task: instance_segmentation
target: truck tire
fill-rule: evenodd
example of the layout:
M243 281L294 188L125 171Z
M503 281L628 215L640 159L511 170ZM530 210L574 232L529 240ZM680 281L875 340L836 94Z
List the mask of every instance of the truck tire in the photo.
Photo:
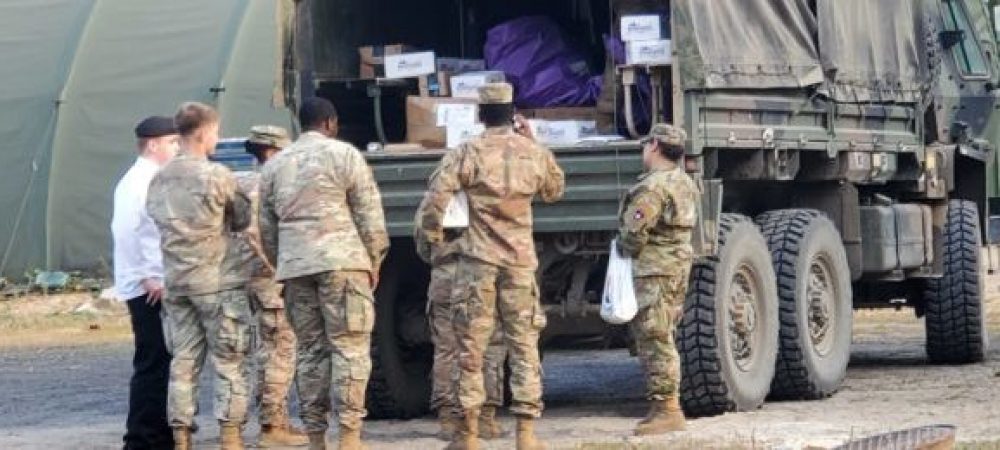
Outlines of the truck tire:
M985 325L985 316L983 306L983 286L980 274L981 243L979 218L976 204L970 201L954 200L949 203L944 235L943 257L944 271L942 278L926 280L924 294L925 308L926 352L931 362L941 364L959 364L983 361L988 347L988 335Z
M831 395L839 389L845 376L850 354L853 312L851 278L845 250L839 232L831 221L818 211L802 209L769 211L756 219L767 240L777 280L780 326L779 353L775 375L771 388L771 397L779 399L818 399Z
M409 321L427 321L422 308L426 301L426 280L422 281L413 267L422 267L415 257L403 259L390 254L382 270L383 277L376 292L376 320L372 336L371 351L372 371L367 390L366 405L371 419L407 419L423 415L428 411L431 387L431 373L433 350L431 344L408 344L400 335L401 327Z
M688 414L696 416L716 415L724 412L753 410L761 406L768 392L775 369L776 345L778 336L777 309L774 274L766 244L760 232L747 217L734 214L723 214L719 224L719 253L696 263L693 268L683 317L676 333L677 344L682 363L681 395L684 408Z

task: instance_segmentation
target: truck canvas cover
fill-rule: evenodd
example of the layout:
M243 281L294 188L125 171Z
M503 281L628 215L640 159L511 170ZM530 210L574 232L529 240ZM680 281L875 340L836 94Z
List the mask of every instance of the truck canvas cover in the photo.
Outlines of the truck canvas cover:
M682 85L686 88L725 89L797 88L819 84L823 81L822 67L813 36L817 28L814 16L806 0L775 1L771 0L674 0L674 42L680 68Z
M840 102L918 102L924 89L929 87L930 76L923 48L926 42L936 42L936 36L925 33L920 4L916 1L882 0L818 0L819 46L823 67L827 77L822 91L826 95Z
M685 89L744 89L816 87L819 93L839 102L917 102L932 78L924 48L934 35L924 16L923 8L933 8L933 4L920 1L878 0L716 0L709 2L697 0L675 0L675 42L682 84Z

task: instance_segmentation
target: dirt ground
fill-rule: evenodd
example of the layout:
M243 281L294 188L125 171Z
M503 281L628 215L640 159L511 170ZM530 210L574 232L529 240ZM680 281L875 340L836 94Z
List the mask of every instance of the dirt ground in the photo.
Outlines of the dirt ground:
M629 432L644 412L642 375L638 363L623 350L552 350L545 355L546 414L539 426L539 434L555 448L583 450L669 448L797 449L814 447L827 448L856 437L917 426L944 424L957 425L959 448L1000 449L1000 409L995 404L1000 395L1000 276L987 279L988 313L993 345L986 363L963 366L928 366L923 349L923 323L909 311L860 311L855 314L854 342L848 376L840 392L827 400L807 402L767 402L761 410L690 420L688 431L667 437L636 439ZM0 300L0 448L35 449L119 449L126 405L131 353L128 317L122 304L91 299L86 294ZM430 417L408 421L368 421L365 433L372 449L440 449L445 443L434 438L436 424ZM196 437L198 448L213 448L217 427L211 418L210 389L202 389L202 409L198 421L204 428ZM484 448L496 449L514 448L510 438L487 443ZM244 434L249 444L256 437L257 423L251 420ZM504 416L504 425L511 430L514 419Z

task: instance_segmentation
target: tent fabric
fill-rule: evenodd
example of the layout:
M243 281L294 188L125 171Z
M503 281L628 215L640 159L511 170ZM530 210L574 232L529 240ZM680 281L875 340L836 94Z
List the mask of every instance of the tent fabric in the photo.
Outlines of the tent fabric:
M45 227L51 142L56 126L58 101L66 78L69 73L76 45L94 5L94 1L70 0L21 0L0 2L0 54L4 55L4 64L0 64L0 134L0 164L4 176L0 177L0 200L4 213L0 218L0 247L3 251L0 270L4 275L17 276L27 268L42 267L45 261Z
M818 52L813 38L818 28L808 0L775 1L771 0L675 0L673 37L675 52L680 68L682 86L687 89L794 88L819 84L824 80Z
M817 5L821 59L827 80L820 92L839 102L918 102L931 79L928 65L920 50L925 30L918 2L891 0L820 0Z
M0 208L12 212L0 220L0 245L5 249L1 274L15 277L33 268L80 269L110 275L110 219L114 184L135 159L135 141L132 130L139 119L152 114L171 115L181 101L195 100L215 105L223 116L222 135L242 136L252 124L265 123L290 126L289 112L271 106L278 46L275 3L250 0L217 0L210 2L191 0L10 0L0 3L0 49L6 60L0 68L0 99L6 107L0 110L0 160L6 175L0 178Z

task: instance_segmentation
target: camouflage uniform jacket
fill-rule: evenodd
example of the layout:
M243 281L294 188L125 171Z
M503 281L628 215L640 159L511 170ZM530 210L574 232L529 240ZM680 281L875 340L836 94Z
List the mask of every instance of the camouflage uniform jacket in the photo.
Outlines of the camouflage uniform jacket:
M488 128L482 136L467 143L446 154L430 180L430 187L415 223L425 235L430 248L439 248L447 243L442 225L445 209L456 192L465 191L469 202L470 226L456 243L459 253L499 266L534 269L538 266L533 237L533 222L531 202L537 193L544 202L553 202L562 198L564 187L564 175L549 150L516 133L509 126Z
M450 260L455 256L459 254L467 234L462 230L445 229L442 234L443 239L435 245L433 247L425 230L419 226L420 218L427 214L429 196L425 196L418 207L415 217L414 222L415 223L413 236L418 256L425 262L432 265L436 265L444 263Z
M240 262L248 267L250 280L272 279L274 275L274 269L263 253L263 245L259 226L260 200L259 192L260 184L260 174L256 172L244 172L236 174L239 191L247 196L250 202L250 223L246 230L240 233L238 237L240 243L238 255Z
M161 232L161 245L164 258L166 287L170 296L185 296L209 294L246 285L247 275L245 266L230 255L237 253L239 244L233 232L245 229L250 224L249 200L238 192L235 176L225 167L201 158L182 153L165 166L152 181L147 195L147 211Z
M307 132L297 141L266 163L262 171L260 195L261 199L260 226L265 252L270 260L276 263L276 279L283 280L331 271L377 271L386 254L389 246L380 196L370 168L359 151L349 144L329 138L315 132Z
M619 243L623 253L636 259L633 270L636 277L669 275L675 272L673 266L690 262L693 252L691 245L691 231L697 221L697 209L700 193L696 184L680 167L675 167L648 172L639 177L639 182L630 191L622 207Z

